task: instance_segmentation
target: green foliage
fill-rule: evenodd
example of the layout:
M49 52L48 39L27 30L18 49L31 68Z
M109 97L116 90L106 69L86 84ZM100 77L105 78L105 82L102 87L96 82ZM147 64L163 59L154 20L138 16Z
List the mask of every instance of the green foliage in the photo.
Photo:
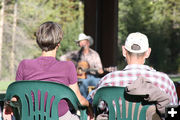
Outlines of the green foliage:
M14 82L14 80L12 81L0 81L0 92L3 93L5 92L9 84L12 84L10 83Z
M53 21L59 23L64 29L70 23L75 20L80 16L80 12L79 11L83 9L81 7L80 9L79 3L78 1L64 0L42 0L22 0L20 1L19 2L20 6L19 13L20 17L19 22L19 24L21 24L31 33L36 30L37 26L46 21Z
M78 47L76 43L75 42L76 39L77 41L79 33L80 33L84 30L81 29L83 28L82 23L78 22L81 20L77 20L73 21L71 24L70 22L68 26L67 24L65 31L64 29L64 37L61 43L60 50L59 49L57 57L58 56L64 54L69 51L75 50L79 48Z
M180 45L179 47L180 41L180 16L179 18L180 10L180 1L172 0L149 0L151 1L143 0L120 0L119 3L119 52L121 52L121 48L120 46L125 43L124 42L128 34L132 32L141 32L147 35L149 39L150 47L152 48L152 52L150 58L146 62L146 64L148 64L159 70L170 73L177 73L178 69L179 62L177 59L180 55ZM120 62L119 62L121 69L125 64L125 62L123 56L119 56Z
M37 26L42 23L46 21L53 21L59 23L63 28L64 32L64 36L63 40L61 44L60 50L57 55L61 55L68 51L70 51L78 48L74 42L75 39L77 39L78 34L83 31L83 6L79 1L65 0L58 1L58 0L53 1L49 0L43 1L45 0L21 0L20 5L22 6L20 13L21 19L19 20L23 22L18 23L22 25L23 25L27 32L27 33L31 33L32 38L33 38L32 34L35 30L36 31ZM26 19L26 21L23 20ZM32 23L33 20L33 25Z
M12 29L14 9L14 3L18 1L17 10L18 10L17 15L17 25L16 29L15 48L15 71L16 71L18 65L21 60L26 59L30 59L35 58L41 55L41 51L38 47L35 39L34 32L36 32L38 26L44 22L47 21L53 21L58 23L61 25L64 32L64 36L60 49L59 49L57 58L68 51L73 50L78 48L74 41L78 38L78 34L83 31L83 5L80 1L76 0L17 0L19 1L13 0L6 0L5 19L4 31L3 52L3 65L2 69L3 73L2 74L3 80L10 80L10 67L9 69L11 59L10 57L12 45ZM15 78L15 72L14 75L13 75Z
M41 52L37 45L35 40L34 33L39 25L46 21L53 21L58 23L62 26L64 33L64 37L63 39L57 55L57 59L61 55L69 51L74 50L79 48L74 41L78 38L79 33L83 32L83 4L78 0L15 0L6 0L5 17L4 31L3 52L2 60L3 64L2 71L3 71L2 76L4 80L9 80L9 75L10 71L9 64L11 60L10 53L12 46L11 39L12 41L12 28L14 8L14 3L18 1L18 8L17 23L15 43L15 69L17 69L18 64L22 59L29 58L35 58L41 54ZM119 7L118 38L118 44L119 48L118 50L119 54L118 59L119 61L118 66L121 70L126 64L124 58L121 53L121 46L124 42L126 38L129 33L138 31L144 33L148 36L152 53L149 60L146 61L146 64L148 64L159 70L170 73L177 73L180 68L180 4L180 0L125 0L119 0Z

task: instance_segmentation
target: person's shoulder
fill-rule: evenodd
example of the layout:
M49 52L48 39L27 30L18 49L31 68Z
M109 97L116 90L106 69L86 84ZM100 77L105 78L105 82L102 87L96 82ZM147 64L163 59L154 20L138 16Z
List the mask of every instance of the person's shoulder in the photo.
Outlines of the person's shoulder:
M67 61L65 60L71 59L71 57L78 54L78 50L73 50L75 51L70 51L60 56L60 60L63 61Z
M171 78L168 76L169 75L164 72L160 71L154 71L154 73L158 76L162 78L169 79Z
M96 53L98 52L94 50L90 48L89 48L91 52Z
M60 64L65 64L70 67L74 66L74 63L71 61L59 61Z
M71 54L77 54L79 50L72 50L74 51L70 51L65 54L65 55L68 54L66 55Z
M20 64L27 64L28 62L28 64L34 61L34 59L22 59L24 60L20 61Z
M63 61L59 60L59 63L64 64L73 64L73 62L69 60L65 61Z
M114 71L109 73L105 75L102 79L110 79L120 77L122 77L124 72L126 71L117 70L119 71Z
M20 61L19 66L20 68L24 68L27 67L27 68L31 67L34 63L34 61L33 63L34 59L22 59L24 60Z
M98 52L90 48L90 51L92 54L99 55Z

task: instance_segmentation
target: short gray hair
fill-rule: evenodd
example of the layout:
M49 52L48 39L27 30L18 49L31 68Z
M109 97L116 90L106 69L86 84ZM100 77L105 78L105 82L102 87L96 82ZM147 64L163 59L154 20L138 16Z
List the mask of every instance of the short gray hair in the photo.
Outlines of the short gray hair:
M38 30L37 31L35 35L36 35L36 41L39 46L42 50L42 51L46 51L46 52L51 50L55 49L55 48L61 41L63 37L63 32L61 27L56 23L49 21L47 22L46 22L40 25Z

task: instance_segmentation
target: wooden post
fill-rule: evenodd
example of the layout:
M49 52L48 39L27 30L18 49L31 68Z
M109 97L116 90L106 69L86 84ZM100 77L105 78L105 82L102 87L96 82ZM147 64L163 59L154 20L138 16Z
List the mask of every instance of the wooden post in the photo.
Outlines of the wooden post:
M86 0L84 1L85 5L84 28L85 33L90 35L93 36L93 37L95 41L93 48L99 53L104 67L115 66L117 65L117 51L118 31L118 0Z
M92 38L93 36L94 42L93 46L90 46L94 49L97 50L97 46L95 45L97 45L96 34L96 4L97 0L84 0L84 33L91 36Z

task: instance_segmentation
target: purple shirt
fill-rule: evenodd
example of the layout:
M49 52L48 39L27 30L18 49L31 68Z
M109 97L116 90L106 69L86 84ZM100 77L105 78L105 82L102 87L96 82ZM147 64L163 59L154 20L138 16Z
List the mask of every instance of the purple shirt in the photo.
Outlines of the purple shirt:
M57 58L51 57L42 57L42 56L35 59L29 60L27 60L27 59L20 62L16 75L16 81L27 80L37 80L50 81L60 83L68 86L71 84L75 84L77 81L77 75L76 70L74 64L70 61L59 61L55 59ZM60 109L60 107L58 107L59 111L59 116L61 116L65 114L68 110L69 108L67 103L65 100L61 100L59 104L63 109Z

